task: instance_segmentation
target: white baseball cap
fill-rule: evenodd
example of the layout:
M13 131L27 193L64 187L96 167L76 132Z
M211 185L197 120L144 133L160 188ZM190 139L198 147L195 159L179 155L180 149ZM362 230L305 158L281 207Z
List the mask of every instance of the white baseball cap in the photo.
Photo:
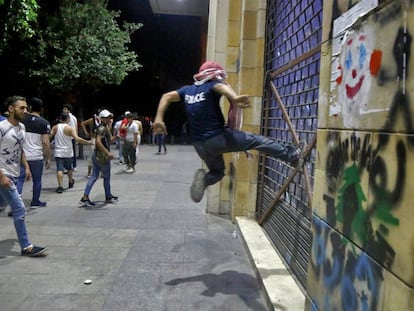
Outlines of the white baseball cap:
M112 116L112 113L105 109L104 108L101 112L100 110L99 117L102 118L106 118Z

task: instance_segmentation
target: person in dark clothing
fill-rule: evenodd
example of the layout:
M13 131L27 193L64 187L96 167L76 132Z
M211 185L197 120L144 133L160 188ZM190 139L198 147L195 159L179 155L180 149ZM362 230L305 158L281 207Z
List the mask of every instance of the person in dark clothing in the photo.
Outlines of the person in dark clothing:
M220 104L221 97L226 96L234 110L247 108L251 106L249 95L238 95L225 80L227 76L222 66L214 61L207 61L200 68L198 73L194 75L194 83L163 94L160 100L153 126L154 129L160 128L166 131L166 127L164 123L164 114L171 103L184 102L192 140L195 150L206 165L209 171L202 169L197 170L190 190L191 198L196 202L200 202L207 187L216 183L224 177L225 166L223 157L223 153L245 151L253 149L263 152L296 166L306 144L302 143L297 145L285 143L280 143L266 137L238 130L237 113L231 113L229 122L230 126L226 126L224 117L221 111Z

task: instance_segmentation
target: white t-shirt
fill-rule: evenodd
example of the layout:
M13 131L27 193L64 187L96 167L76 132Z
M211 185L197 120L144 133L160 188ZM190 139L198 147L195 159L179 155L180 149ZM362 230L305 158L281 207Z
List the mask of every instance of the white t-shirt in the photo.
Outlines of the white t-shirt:
M134 122L132 122L127 128L127 134L125 140L128 142L134 142L134 134L139 133L138 128L138 124Z
M54 138L55 145L54 152L54 156L60 158L72 158L73 156L72 140L72 136L69 136L64 133L64 128L69 125L66 123L60 123L57 125L57 129Z
M119 134L119 129L121 125L122 119L117 121L116 121L113 127L114 131L114 136L118 136Z
M23 123L21 123L17 126L12 125L8 120L4 120L6 121L0 122L0 169L3 174L14 177L18 177L20 174L20 167L22 150L25 139L25 127Z

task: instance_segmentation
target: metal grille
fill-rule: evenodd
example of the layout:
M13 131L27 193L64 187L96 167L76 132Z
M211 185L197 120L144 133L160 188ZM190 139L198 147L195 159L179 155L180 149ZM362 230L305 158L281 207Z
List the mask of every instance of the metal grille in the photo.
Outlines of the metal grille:
M259 176L257 206L257 216L267 234L304 287L306 283L307 266L310 249L310 225L312 193L314 178L315 148L314 149L317 126L317 113L319 84L320 46L322 34L322 0L305 0L289 1L267 0L266 46L265 65L267 74L264 93L264 105L261 130L263 135L269 136L281 142L295 142L305 140L309 145L309 158L302 170L295 169L278 160L262 155L259 167Z

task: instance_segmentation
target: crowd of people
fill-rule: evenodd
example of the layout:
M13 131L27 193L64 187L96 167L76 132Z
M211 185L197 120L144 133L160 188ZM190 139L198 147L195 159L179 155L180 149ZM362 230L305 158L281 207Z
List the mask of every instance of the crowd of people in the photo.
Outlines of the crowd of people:
M72 112L72 107L69 103L64 105L56 123L52 127L47 119L41 116L43 101L38 98L27 99L21 96L10 96L4 103L4 113L0 117L0 206L11 206L7 216L13 217L16 232L21 248L21 255L31 257L44 256L47 247L37 246L29 241L25 223L26 208L22 196L25 181L32 179L32 197L29 208L34 209L47 206L47 202L41 200L42 178L44 168L49 169L53 155L56 165L57 186L56 191L59 195L64 192L65 187L63 183L65 173L67 176L68 188L73 188L75 181L73 175L77 170L77 144L89 145L88 170L87 174L88 180L79 203L84 207L95 206L95 202L90 200L89 195L95 182L102 176L105 195L105 203L117 203L118 197L112 194L110 182L111 162L115 157L111 152L111 144L117 140L119 149L118 163L126 165L125 173L134 173L143 129L142 123L138 120L137 115L127 111L113 128L114 115L108 109L101 109L89 119L79 123L85 138L79 136L78 129L78 120Z
M43 167L49 168L52 154L50 144L53 143L56 166L57 185L56 192L60 194L64 191L63 185L64 173L68 178L68 188L72 188L75 182L73 174L76 169L76 144L89 145L91 154L88 166L88 180L79 203L86 207L95 206L95 202L90 200L89 195L96 181L102 176L105 195L105 203L116 203L118 199L111 191L110 177L111 173L111 161L116 158L111 152L110 145L116 141L118 148L118 164L126 164L125 173L134 173L144 126L134 113L126 111L122 117L114 123L114 114L106 109L100 109L90 118L80 123L86 138L78 136L78 121L72 112L72 106L68 104L64 105L57 124L51 128L48 121L40 116L43 103L39 98L26 99L20 96L12 96L6 100L4 108L7 115L0 123L0 206L4 203L9 205L23 256L43 256L47 248L33 245L29 240L25 224L26 209L21 196L24 180L32 178L33 190L31 208L45 207L47 203L40 200ZM208 170L201 168L197 170L190 188L190 195L194 202L200 202L207 187L218 182L224 177L225 166L223 153L245 151L253 149L266 153L293 166L298 166L306 144L282 143L267 137L241 131L241 111L251 106L249 95L238 95L226 81L227 74L219 63L209 61L203 64L194 76L194 83L163 94L159 102L156 116L151 128L159 148L156 154L166 154L165 137L167 133L164 117L168 107L173 103L184 103L193 146ZM221 110L220 101L223 96L229 100L230 112L226 123Z

